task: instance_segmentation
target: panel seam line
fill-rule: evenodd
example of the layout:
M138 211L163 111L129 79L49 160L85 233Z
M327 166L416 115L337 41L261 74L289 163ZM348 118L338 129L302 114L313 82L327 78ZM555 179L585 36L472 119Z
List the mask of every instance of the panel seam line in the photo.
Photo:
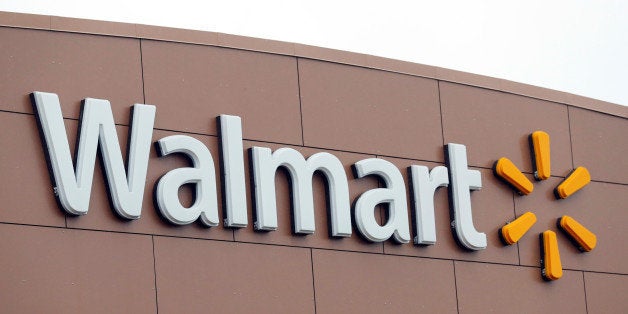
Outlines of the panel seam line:
M154 281L155 297L156 313L158 314L159 312L158 303L158 299L157 280L156 261L155 250L154 235L151 235L152 248L153 258Z
M296 61L297 79L298 96L300 115L301 131L301 135L302 145L305 146L304 137L303 113L302 105L301 92L300 79L299 58L295 57Z
M314 313L316 314L317 312L316 292L315 283L314 267L313 262L313 250L314 249L310 248L310 253L311 267L312 283L314 307Z
M457 313L459 313L459 303L458 296L457 279L455 263L455 260L452 260L453 271L454 277L455 293L456 299L456 303Z

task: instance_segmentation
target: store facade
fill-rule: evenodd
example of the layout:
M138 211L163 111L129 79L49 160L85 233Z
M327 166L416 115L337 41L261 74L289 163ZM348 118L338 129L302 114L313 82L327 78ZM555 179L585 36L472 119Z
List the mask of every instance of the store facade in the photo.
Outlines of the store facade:
M627 218L628 167L624 166L628 149L628 108L552 90L445 69L322 48L222 34L139 25L0 12L0 102L2 179L0 221L0 312L98 312L167 313L220 311L269 313L424 312L451 313L518 312L622 313L628 311L628 253L622 244ZM562 275L557 280L543 281L539 235L546 230L555 231ZM595 235L598 242L590 252L581 252L565 232L556 227L557 218L570 215ZM549 135L550 178L534 181L537 167L528 136L539 129ZM495 161L506 156L534 187L525 197L493 172ZM512 246L500 239L500 228L527 212L535 213L536 221ZM591 180L566 198L556 198L554 190L580 165L587 169Z

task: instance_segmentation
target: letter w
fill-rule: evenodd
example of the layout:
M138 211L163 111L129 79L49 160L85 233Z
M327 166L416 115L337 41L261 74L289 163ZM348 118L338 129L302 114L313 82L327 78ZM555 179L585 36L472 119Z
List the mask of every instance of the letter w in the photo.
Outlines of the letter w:
M109 101L105 100L88 98L84 100L80 122L79 138L76 157L76 171L74 167L62 115L58 96L52 93L34 92L31 97L38 116L40 129L43 135L55 186L55 192L64 211L76 215L85 215L88 211L97 149L99 143L105 172L108 180L110 195L115 211L121 216L128 219L136 219L140 217L146 177L156 107L149 105L137 104L132 107L132 123L128 149L128 176L125 168Z

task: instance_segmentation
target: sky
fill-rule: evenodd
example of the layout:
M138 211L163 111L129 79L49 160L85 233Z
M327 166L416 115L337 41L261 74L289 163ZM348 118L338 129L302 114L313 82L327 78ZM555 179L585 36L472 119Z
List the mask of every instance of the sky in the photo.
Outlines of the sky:
M286 0L248 1L240 0L204 1L182 0L171 1L119 0L96 1L78 0L0 0L0 11L18 12L154 25L202 30L299 43L374 55L501 78L567 92L628 106L628 1L592 0L519 1L491 0L463 1L424 1L320 0L314 1Z

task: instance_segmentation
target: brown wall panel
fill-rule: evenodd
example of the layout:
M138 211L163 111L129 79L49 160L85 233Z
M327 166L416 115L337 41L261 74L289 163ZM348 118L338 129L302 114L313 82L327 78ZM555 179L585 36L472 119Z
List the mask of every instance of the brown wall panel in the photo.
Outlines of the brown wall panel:
M0 199L2 203L0 210L0 221L5 222L37 225L60 226L65 226L65 220L63 212L57 206L53 191L53 186L50 181L43 148L40 140L36 121L33 115L28 115L5 112L0 112L0 124L4 129L0 134L0 176L2 183L0 190Z
M218 241L155 237L155 262L158 306L160 313L199 313L208 311L226 313L314 313L314 296L311 271L311 255L309 249L222 242Z
M136 33L136 29L135 25L123 23L104 21L95 22L91 20L53 16L50 19L50 28L53 30L67 31L74 32L96 34L101 34L128 37L135 37Z
M214 45L218 43L218 36L216 33L193 30L189 30L149 25L137 24L134 25L139 38L148 39L154 39L158 40L191 43Z
M584 272L584 278L586 289L587 310L589 314L604 313L624 313L628 312L628 298L625 297L628 295L628 276L622 275Z
M196 45L182 44L143 40L142 45L146 102L158 106L156 121L156 128L217 135L216 117L221 114L239 115L243 122L243 137L247 139L268 141L292 144L302 144L301 133L296 58L261 53Z
M11 12L0 12L0 25L6 26L19 27L31 28L40 29L49 29L51 17L49 16L30 14L26 14Z
M417 77L312 60L299 59L299 74L303 115L303 128L305 145L373 154L443 162L443 157L439 106L436 81Z
M468 151L469 165L490 168L496 160L502 157L508 157L520 170L532 173L532 166L528 141L528 135L537 130L542 130L548 133L551 139L551 158L552 176L564 176L572 169L568 114L566 106L560 104L494 91L451 83L440 82L444 138L446 143L453 142L467 145Z
M138 313L156 313L156 307L153 262L153 250L150 236L144 236L112 233L0 224L0 264L3 270L0 275L0 312L7 313L115 313L129 312Z
M561 280L549 283L542 280L538 268L455 261L456 280L458 296L458 313L586 313L585 294L582 273L574 271L564 271L564 276Z
M628 124L625 119L578 108L569 107L573 150L573 157L575 166L585 166L589 171L593 180L628 184L628 168L626 160L626 156L628 156Z
M313 250L313 262L314 282L316 290L316 305L317 313L411 313L415 312L438 313L456 313L456 300L453 265L451 261L405 257L395 257L372 254L319 250Z
M81 101L86 98L108 99L111 103L115 118L118 123L128 124L129 108L136 103L143 103L142 84L142 75L139 40L133 39L46 31L6 28L0 27L0 42L12 44L2 46L0 52L0 109L19 112L31 113L33 109L28 96L34 91L55 93L59 95L64 117L78 118Z

